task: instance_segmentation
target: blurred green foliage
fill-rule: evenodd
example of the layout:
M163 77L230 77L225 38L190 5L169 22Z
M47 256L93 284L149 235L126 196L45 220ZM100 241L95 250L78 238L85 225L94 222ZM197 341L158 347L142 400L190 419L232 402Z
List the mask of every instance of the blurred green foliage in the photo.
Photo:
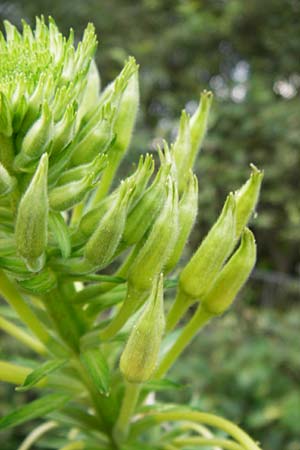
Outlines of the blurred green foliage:
M204 332L186 354L186 359L171 375L196 386L196 390L188 389L180 391L181 399L224 414L240 422L262 441L265 450L299 450L300 397L299 388L299 351L296 347L299 327L299 283L295 279L299 272L300 224L299 179L300 153L300 72L299 65L300 43L300 0L254 0L247 2L236 0L142 0L138 2L127 0L26 0L0 2L0 18L19 24L22 17L32 24L36 14L52 15L65 34L72 25L79 34L90 20L95 23L100 42L97 57L104 86L116 76L128 55L134 55L140 64L141 104L136 136L133 145L137 152L155 151L158 137L174 137L182 104L190 112L194 112L201 89L213 89L215 99L209 132L198 165L201 204L198 224L191 240L191 247L195 246L216 217L227 191L239 187L248 175L250 161L266 171L257 218L254 224L259 248L259 279L250 286L242 301L257 309L240 308L239 315L227 315L224 327L216 323ZM11 445L7 440L5 450L15 449L18 438L12 437ZM11 397L12 389L5 396L1 385L1 393L5 403Z

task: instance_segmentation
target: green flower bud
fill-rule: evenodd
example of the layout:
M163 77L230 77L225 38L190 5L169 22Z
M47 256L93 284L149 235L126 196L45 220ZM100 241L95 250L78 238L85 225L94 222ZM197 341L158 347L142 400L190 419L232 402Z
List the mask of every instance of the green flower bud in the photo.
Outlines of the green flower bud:
M114 131L116 138L110 151L111 154L119 153L122 157L129 146L133 129L135 124L139 103L139 96L138 73L138 66L135 65L135 69L130 77L121 97L114 128ZM134 58L131 62L135 64Z
M78 120L80 120L94 107L95 103L99 101L100 95L99 96L101 86L100 75L94 60L92 60L89 69L87 76L87 82L83 97L81 102L79 106L78 115Z
M127 218L124 233L122 239L122 243L124 247L139 242L152 225L162 208L166 197L166 181L171 169L170 165L167 164L162 153L160 153L161 161L161 166L151 186L146 191L130 212Z
M12 124L12 117L8 101L6 97L3 93L4 92L0 92L0 133L8 137L12 136L13 131Z
M85 164L73 167L70 169L65 171L59 178L57 182L58 185L63 185L72 182L76 181L80 181L86 174L94 173L95 177L100 175L107 163L107 156L104 154L99 154L92 162Z
M101 331L101 339L107 339L111 337L119 331L133 313L139 309L146 299L149 291L155 279L162 270L175 244L178 231L178 196L176 186L169 176L167 188L167 195L164 206L162 210L151 229L147 238L130 267L128 274L128 285L127 294L124 303L108 326Z
M115 203L106 214L93 234L86 244L84 256L87 261L93 266L98 268L102 268L109 264L118 246L124 229L128 205L132 192L132 183L124 181L121 186L118 197L115 202Z
M44 154L41 159L34 175L27 189L20 202L17 214L15 233L18 253L23 257L29 270L35 272L41 270L44 264L47 241L48 208L47 185L48 155Z
M136 290L143 291L150 289L154 278L161 272L169 257L174 247L178 233L178 195L176 187L169 176L167 188L167 195L164 206L160 214L154 223L150 231L146 241L133 263L130 269L128 277L129 288Z
M43 153L48 149L52 135L52 126L53 128L52 114L47 103L44 103L42 107L41 115L39 119L34 123L25 136L22 145L20 152L15 159L14 166L15 170L22 170L26 169L27 164L36 159Z
M59 122L55 123L53 130L52 142L49 154L50 153L54 155L64 150L67 146L72 140L74 136L75 132L75 106L72 104L67 106L67 108L63 116Z
M129 211L134 204L138 201L145 189L151 175L152 175L154 168L153 157L147 154L145 158L141 157L139 161L138 167L135 173L126 179L135 187L130 198L130 203L128 206ZM79 230L86 236L90 236L95 230L99 222L104 215L115 201L119 194L120 186L113 193L101 201L99 205L86 213L82 218L79 225Z
M250 177L244 185L240 189L235 192L236 210L236 238L238 239L240 236L242 231L247 224L250 218L254 211L259 197L260 189L263 178L264 173L256 168L253 164L250 165L252 171Z
M187 179L189 172L189 157L191 149L191 141L190 118L184 109L181 115L178 134L175 142L172 148L172 153L173 153L176 166L178 187L180 193L182 193L186 184Z
M188 169L192 168L198 152L200 150L207 128L208 119L213 96L211 91L203 91L201 94L199 106L191 118L190 122L191 140L191 148L189 156Z
M202 300L202 307L210 313L214 315L222 314L231 304L240 290L247 280L252 271L256 261L256 247L254 235L247 227L243 232L240 246L226 264L219 274L209 292L208 291Z
M82 200L88 192L92 190L95 186L98 180L98 175L92 172L85 175L81 180L68 183L54 188L50 191L49 198L49 203L52 210L58 211L62 211L67 210L71 208Z
M222 211L217 221L202 242L200 246L182 272L179 279L180 289L193 299L202 299L204 295L211 287L218 273L231 252L235 236L235 224L236 220L235 213L235 200L233 194L229 194Z
M80 165L91 161L100 152L105 152L112 141L114 135L113 132L113 120L115 113L115 109L108 102L101 110L101 117L93 128L89 129L90 125L88 123L79 134L76 143L74 143L72 160L72 165Z
M11 177L11 176L2 164L0 162L0 196L8 194L13 191L16 185L16 181L15 178Z
M124 377L128 382L135 383L143 383L151 378L156 368L160 347L165 325L163 302L163 274L154 282L150 297L142 313L134 326L120 359L120 369Z
M179 207L178 220L179 227L178 236L174 247L170 255L165 267L165 273L167 273L175 267L179 260L183 251L185 245L192 229L197 216L198 204L198 183L197 178L190 170L189 177L187 186L179 203Z

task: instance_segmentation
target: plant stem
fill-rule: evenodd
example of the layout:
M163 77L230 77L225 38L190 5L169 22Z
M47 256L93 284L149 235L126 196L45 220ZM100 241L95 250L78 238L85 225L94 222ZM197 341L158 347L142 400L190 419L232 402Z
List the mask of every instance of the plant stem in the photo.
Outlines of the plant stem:
M190 437L188 438L182 438L174 439L174 441L172 441L172 444L177 447L196 446L219 446L223 448L221 449L228 450L244 450L244 447L243 447L235 442L226 439L212 438Z
M15 286L5 274L1 269L0 272L0 293L3 297L12 307L17 313L21 319L31 330L38 338L42 343L47 344L51 338L45 329L45 328L25 302L21 296L19 292Z
M62 449L59 450L83 450L85 449L85 445L84 441L74 441L76 442L72 442L60 448Z
M163 358L156 372L155 377L156 379L163 377L165 374L177 359L182 352L194 337L201 327L202 328L212 317L212 315L200 306L190 321L183 329L180 335L174 344L169 350Z
M169 411L157 413L153 412L145 415L145 417L135 424L135 428L133 430L133 435L140 434L144 429L148 429L150 425L158 424L163 422L176 421L193 421L215 427L225 432L236 440L242 446L243 450L261 450L261 448L250 438L251 437L235 424L221 417L215 415L202 412L182 410L182 411L176 410L178 411Z
M16 325L0 316L0 328L6 332L10 335L14 337L21 342L36 352L42 355L44 355L47 351L43 344L27 333Z
M140 393L141 385L132 383L126 382L125 387L125 391L121 407L118 418L113 431L116 442L121 443L125 441L127 437L129 432L130 422L131 418L134 413Z
M43 435L54 428L58 426L57 422L53 421L49 421L37 427L27 436L23 442L19 448L18 446L18 450L29 450L30 447Z
M180 289L179 288L175 300L167 316L166 323L166 331L167 333L173 330L173 329L181 318L186 312L187 310L192 304L195 300L192 303L190 296L187 295Z

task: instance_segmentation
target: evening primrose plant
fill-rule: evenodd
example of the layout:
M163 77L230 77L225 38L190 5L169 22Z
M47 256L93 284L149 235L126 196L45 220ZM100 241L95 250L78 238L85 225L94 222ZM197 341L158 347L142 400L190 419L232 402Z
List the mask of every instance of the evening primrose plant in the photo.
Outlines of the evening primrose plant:
M0 328L31 350L32 357L19 364L16 356L0 362L0 381L15 384L18 391L34 390L38 398L0 418L0 431L34 419L41 420L17 449L43 448L97 450L171 450L185 448L259 450L259 445L237 426L224 418L183 405L163 404L155 400L155 391L177 387L166 375L182 352L202 327L228 309L253 269L256 258L255 239L247 224L256 207L263 174L252 164L250 177L240 189L229 194L217 220L185 267L180 268L180 258L197 217L198 183L192 169L206 132L212 93L203 91L197 110L191 117L183 110L175 142L158 149L158 162L149 154L140 157L135 169L121 182L116 175L120 162L128 150L139 106L138 67L134 59L130 57L121 72L111 84L101 90L99 74L93 59L97 43L93 26L88 24L81 41L75 47L73 32L65 39L52 19L37 18L34 31L25 21L21 33L9 22L4 23L6 33L0 37L0 291L3 301L0 310ZM176 288L176 296L168 309L164 303L166 290Z

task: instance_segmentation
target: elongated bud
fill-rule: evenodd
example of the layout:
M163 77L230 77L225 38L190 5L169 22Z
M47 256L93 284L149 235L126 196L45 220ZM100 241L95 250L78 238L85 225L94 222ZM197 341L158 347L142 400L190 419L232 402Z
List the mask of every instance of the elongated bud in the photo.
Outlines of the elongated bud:
M4 134L5 136L9 137L11 136L13 132L12 123L12 116L7 98L6 97L1 91L0 93L0 133Z
M44 264L44 255L47 243L48 206L47 187L48 154L44 154L41 159L33 178L30 184L22 198L18 209L15 233L18 253L23 257L29 270L35 272L41 270Z
M144 192L145 188L154 169L154 162L152 156L146 155L145 159L141 156L138 167L135 173L125 180L128 181L135 187L130 198L128 209L130 210L136 203ZM81 220L79 226L80 231L86 236L90 236L95 230L99 222L117 198L121 187L118 187L114 192L102 200L97 207L93 208L84 215Z
M128 205L130 197L132 194L132 183L124 182L121 187L118 198L115 203L103 218L99 225L88 241L85 248L85 259L93 266L99 268L105 267L111 260L118 246L124 229Z
M13 191L14 188L16 184L16 180L12 177L2 164L0 162L0 196L7 194L8 194Z
M101 86L100 75L94 60L92 60L89 69L87 76L87 82L83 97L79 107L78 114L78 121L82 118L93 108L95 104L99 99L100 88Z
M120 364L121 371L124 377L128 382L135 383L143 383L151 378L156 368L160 347L165 325L163 305L163 274L154 282L152 292L144 310L134 326L121 357Z
M166 181L171 168L164 160L151 186L146 191L129 214L127 219L123 237L122 238L122 242L125 246L139 242L152 225L162 208L166 197Z
M179 228L177 240L165 266L165 273L167 273L175 267L179 260L183 251L185 245L192 229L197 216L198 202L198 182L196 176L190 171L188 184L179 203L178 220Z
M176 187L170 177L167 186L168 191L164 206L162 211L155 222L144 245L131 266L128 278L128 284L136 290L147 290L151 287L153 280L162 270L169 257L177 238L178 232L178 196Z
M197 155L201 147L207 128L209 114L213 96L211 91L202 91L200 99L200 103L197 109L191 118L190 122L191 138L191 148L189 160L189 168L192 168Z
M247 227L242 235L241 243L239 247L223 268L216 279L210 291L203 297L202 304L204 308L212 314L216 315L221 314L231 305L239 291L245 283L252 271L256 261L256 247L254 235Z
M49 203L52 210L58 211L62 211L67 210L71 208L82 200L87 193L94 188L97 181L97 178L95 181L95 175L93 172L84 176L81 180L72 182L56 187L52 189L49 195Z
M132 314L140 308L146 299L155 279L162 270L173 248L176 241L178 230L178 197L176 187L169 176L168 183L168 191L164 207L155 222L151 230L147 239L131 265L128 274L128 285L126 298L123 304L108 326L101 331L101 338L106 339L110 338L120 330Z
M116 152L120 153L120 157L124 155L130 143L131 138L136 119L139 103L138 67L135 64L133 58L134 66L132 70L132 74L129 79L127 85L124 90L120 101L114 128L116 139L111 150L111 152L115 154Z
M178 134L175 142L172 148L173 153L175 161L177 173L177 178L179 193L182 193L186 184L187 179L189 172L189 158L191 150L191 141L190 118L184 109L181 115Z
M89 122L84 129L79 133L77 141L73 147L73 153L71 161L73 165L79 165L87 163L94 159L100 152L105 152L112 141L114 136L113 131L113 126L115 111L111 104L108 103L101 109L100 118L91 130Z
M179 281L181 289L192 298L197 299L201 299L205 293L209 290L223 264L231 252L235 236L235 202L233 194L229 194L222 211L218 219L190 261L181 273Z
M107 156L104 154L99 154L92 162L78 166L76 166L70 169L65 171L59 178L57 184L61 185L76 181L80 181L84 176L88 174L93 173L98 177L105 167L107 162Z
M46 151L49 145L52 135L52 116L51 112L47 103L44 103L42 109L41 115L39 119L34 123L25 136L23 140L20 152L15 159L14 164L14 168L17 170L24 170L29 163L33 160L39 158L42 153Z
M61 120L54 125L52 141L50 153L53 155L58 153L65 149L72 140L74 136L75 132L75 109L74 105L68 105L68 106Z
M249 220L255 209L259 196L261 185L263 178L264 173L256 168L253 164L250 165L252 171L250 177L244 185L240 189L235 192L236 208L236 238L238 239L242 231L247 224Z

